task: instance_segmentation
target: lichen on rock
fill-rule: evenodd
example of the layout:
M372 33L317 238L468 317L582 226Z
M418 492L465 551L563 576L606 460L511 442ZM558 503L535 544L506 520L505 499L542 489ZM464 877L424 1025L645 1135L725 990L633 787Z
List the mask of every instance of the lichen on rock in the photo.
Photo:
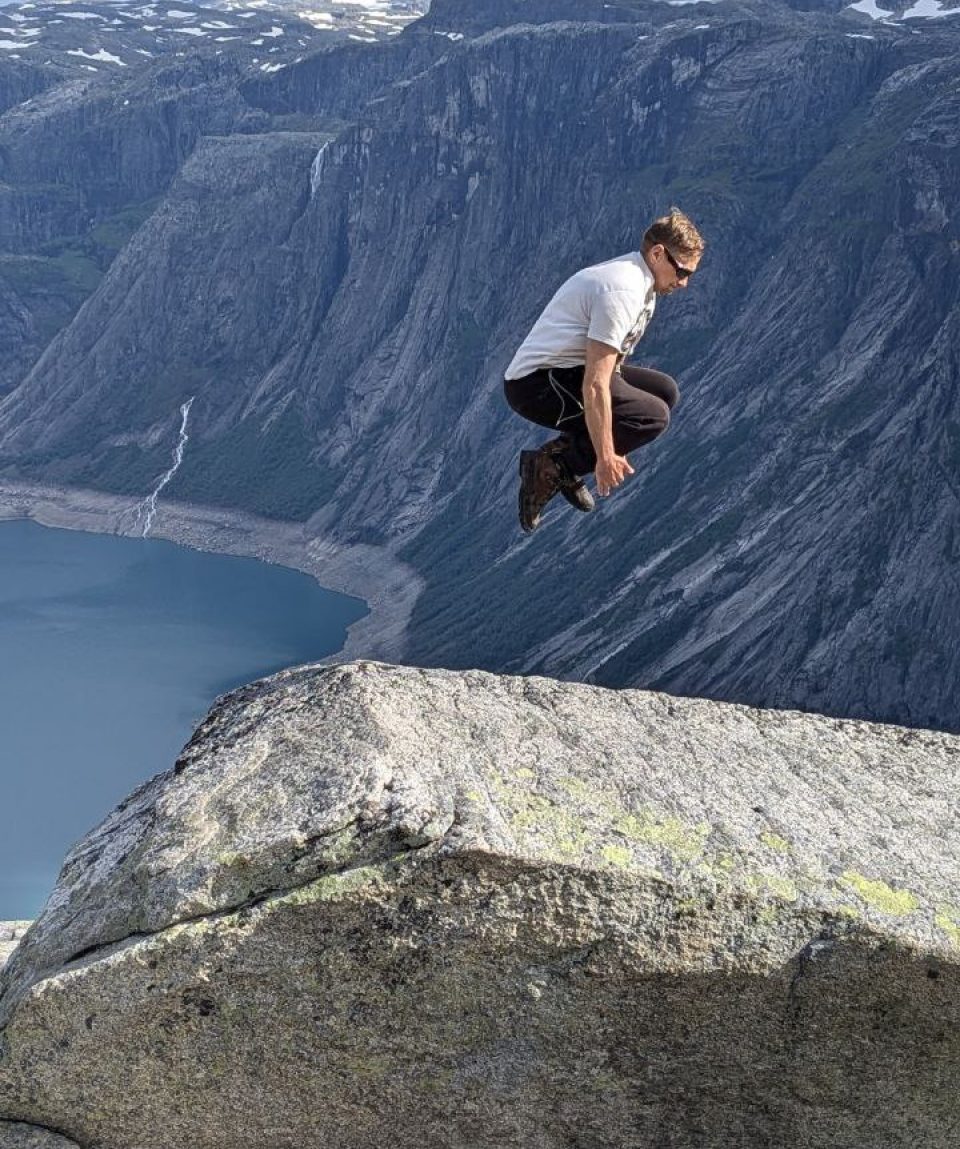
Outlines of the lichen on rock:
M422 670L366 662L289 670L220 699L170 771L142 786L69 854L54 892L0 979L0 1117L66 1132L80 1144L208 1149L299 1146L600 1146L913 1146L947 1149L960 1112L952 1082L960 1056L960 919L954 901L960 862L951 767L958 739L854 722L537 679Z

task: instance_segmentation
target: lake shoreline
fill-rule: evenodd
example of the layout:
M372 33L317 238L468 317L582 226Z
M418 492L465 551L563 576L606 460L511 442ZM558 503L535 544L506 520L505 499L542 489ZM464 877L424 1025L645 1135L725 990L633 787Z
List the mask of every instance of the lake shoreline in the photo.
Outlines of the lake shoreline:
M288 567L310 575L323 588L364 600L370 613L349 626L344 648L320 662L339 662L360 658L401 661L410 617L424 582L412 568L399 561L387 548L358 544L344 544L312 531L309 524L272 520L226 508L162 501L158 506L148 535L204 552L234 555ZM29 519L43 526L132 537L142 536L143 523L137 512L143 500L90 490L0 479L0 521Z

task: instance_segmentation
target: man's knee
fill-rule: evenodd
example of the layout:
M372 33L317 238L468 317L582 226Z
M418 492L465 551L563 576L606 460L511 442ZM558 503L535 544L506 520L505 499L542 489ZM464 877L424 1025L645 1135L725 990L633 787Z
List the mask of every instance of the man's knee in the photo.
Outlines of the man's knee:
M667 430L671 421L671 407L667 400L649 395L644 404L643 411L635 415L631 422L636 429L654 432L659 435Z
M670 409L665 401L648 395L642 412L634 412L615 422L615 443L618 453L624 454L638 447L644 446L665 433L669 426L671 417Z
M665 373L651 368L639 367L631 365L623 365L620 369L621 376L629 385L661 400L671 409L679 402L679 388L675 379Z
M663 372L653 372L656 382L653 393L664 402L668 410L672 410L679 400L680 394L678 384L674 378Z
M655 438L665 433L669 427L671 420L671 408L665 400L656 404L657 410L650 413L646 426L655 433Z

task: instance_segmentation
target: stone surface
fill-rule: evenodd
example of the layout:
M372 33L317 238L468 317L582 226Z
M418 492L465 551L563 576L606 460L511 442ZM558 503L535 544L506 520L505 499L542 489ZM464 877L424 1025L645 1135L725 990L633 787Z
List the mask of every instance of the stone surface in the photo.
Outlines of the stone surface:
M80 1149L76 1142L48 1129L23 1123L0 1120L0 1149Z
M40 1124L104 1149L409 1146L754 1149L775 1144L798 1149L953 1149L960 1120L960 925L956 779L960 740L947 735L550 681L357 664L291 670L220 699L170 772L147 782L71 852L45 911L0 977L0 1116Z
M0 968L2 968L12 952L16 948L31 922L24 920L15 921L0 921Z

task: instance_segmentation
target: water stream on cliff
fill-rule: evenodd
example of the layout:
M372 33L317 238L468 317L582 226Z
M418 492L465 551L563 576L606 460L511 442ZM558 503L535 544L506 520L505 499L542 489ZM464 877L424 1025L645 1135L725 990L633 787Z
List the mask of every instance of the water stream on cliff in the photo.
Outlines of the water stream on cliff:
M65 852L141 782L173 765L176 755L218 694L286 666L313 661L338 651L345 641L347 626L367 612L362 601L322 589L308 575L247 559L199 553L167 542L46 529L29 522L0 523L0 886L0 920L35 917L52 888Z

